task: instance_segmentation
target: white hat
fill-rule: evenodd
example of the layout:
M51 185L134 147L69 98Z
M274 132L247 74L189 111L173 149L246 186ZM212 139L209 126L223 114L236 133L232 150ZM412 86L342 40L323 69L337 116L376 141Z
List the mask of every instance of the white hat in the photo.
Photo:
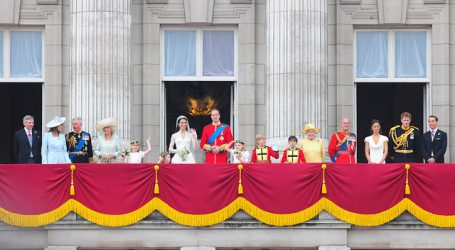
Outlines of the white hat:
M96 126L97 130L101 131L106 127L111 127L114 131L117 126L117 120L113 118L105 118L104 120L98 121Z
M54 119L46 123L46 127L51 128L56 127L64 123L66 119L67 118L63 117L56 116Z

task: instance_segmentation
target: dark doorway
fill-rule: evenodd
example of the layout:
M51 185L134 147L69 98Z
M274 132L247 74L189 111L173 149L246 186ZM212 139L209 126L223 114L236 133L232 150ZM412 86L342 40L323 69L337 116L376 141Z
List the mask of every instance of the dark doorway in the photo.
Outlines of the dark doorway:
M372 119L377 119L381 121L381 129L383 135L388 136L388 132L391 127L401 124L400 119L401 113L406 111L412 113L412 118L411 125L418 127L422 135L423 126L424 104L425 96L424 98L425 83L357 83L357 124L358 140L357 159L359 163L367 162L365 156L364 145L364 139L371 134L370 129L370 123Z
M166 98L166 148L168 148L171 135L176 132L176 118L180 115L184 115L188 117L191 128L197 129L198 139L200 139L203 127L211 122L210 113L213 108L220 110L222 122L230 125L231 105L231 91L233 82L207 82L187 81L185 82L165 82Z
M42 124L42 83L0 83L0 102L2 118L6 120L0 123L0 148L2 149L0 155L0 163L13 163L12 148L14 133L19 129L23 128L23 124L22 120L25 115L30 115L34 116L35 120L34 128L41 132Z

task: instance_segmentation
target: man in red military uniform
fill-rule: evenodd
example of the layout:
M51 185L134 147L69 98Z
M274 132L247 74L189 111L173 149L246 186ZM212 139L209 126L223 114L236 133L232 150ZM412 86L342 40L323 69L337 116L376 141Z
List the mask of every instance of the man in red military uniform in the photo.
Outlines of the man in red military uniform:
M205 163L211 163L209 164L218 163L227 163L227 153L225 149L231 146L230 142L233 141L232 133L229 125L224 124L220 122L220 112L216 109L212 109L211 114L212 124L206 125L203 129L200 146L206 153Z
M355 134L348 131L350 127L350 122L348 118L343 118L341 127L342 127L341 131L335 132L332 136L329 143L328 150L329 155L331 158L332 162L341 163L355 163L355 155L357 139Z

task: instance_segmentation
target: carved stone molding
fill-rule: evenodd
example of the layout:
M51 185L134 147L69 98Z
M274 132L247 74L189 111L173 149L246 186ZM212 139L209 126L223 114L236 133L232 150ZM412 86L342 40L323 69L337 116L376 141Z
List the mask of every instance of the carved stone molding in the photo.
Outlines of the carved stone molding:
M345 5L357 5L361 4L361 0L340 0L340 4Z
M379 23L382 24L404 24L406 23L408 4L408 0L378 0L377 5L378 5Z
M146 0L146 3L149 4L167 4L168 2L168 0Z
M58 0L37 0L37 4L42 5L56 5L58 4Z
M251 4L252 2L252 0L231 0L231 4Z
M424 0L424 3L427 4L445 4L446 2L446 0Z
M0 14L0 24L19 24L19 17L21 2L21 0L3 0L1 1Z
M156 18L161 19L161 23L180 23L180 20L176 22L176 19L184 18L184 22L189 23L190 21L186 19L192 17L187 15L190 11L186 7L181 9L180 5L165 5L151 4L146 6L147 11L148 11ZM227 18L233 19L228 23L238 23L234 20L240 18L242 14L246 14L251 9L251 5L244 4L236 5L231 5L227 9L225 4L221 7L215 4L211 9L211 20L207 22L207 20L192 23L214 23L213 19L218 18L223 18L225 22ZM193 0L189 0L189 2L193 2Z
M214 6L214 0L184 0L185 18L185 22L188 23L212 23L213 12Z

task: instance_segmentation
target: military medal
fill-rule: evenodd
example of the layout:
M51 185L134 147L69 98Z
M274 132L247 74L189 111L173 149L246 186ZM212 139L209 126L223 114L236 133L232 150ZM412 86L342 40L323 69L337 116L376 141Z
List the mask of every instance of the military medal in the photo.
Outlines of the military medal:
M224 141L224 137L222 135L220 138L221 141Z

